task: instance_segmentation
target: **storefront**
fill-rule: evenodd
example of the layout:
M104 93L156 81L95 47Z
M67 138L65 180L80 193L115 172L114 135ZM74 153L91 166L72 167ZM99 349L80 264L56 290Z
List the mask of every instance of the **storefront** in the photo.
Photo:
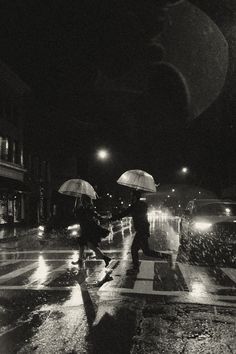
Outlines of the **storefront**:
M24 221L24 197L23 193L15 191L7 192L0 191L0 224L8 224L19 223L23 221Z
M11 225L25 222L25 195L28 190L24 182L23 182L25 170L20 167L11 165L7 163L0 162L0 225Z

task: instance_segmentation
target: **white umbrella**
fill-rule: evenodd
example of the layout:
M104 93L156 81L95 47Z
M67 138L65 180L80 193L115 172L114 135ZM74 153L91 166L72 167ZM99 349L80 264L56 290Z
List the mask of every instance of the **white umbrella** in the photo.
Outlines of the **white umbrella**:
M149 192L156 192L156 186L154 180L152 176L146 172L142 170L129 170L125 172L124 172L117 181L117 183L134 189L138 189Z
M69 196L78 197L83 194L87 195L88 196L92 199L96 199L97 198L97 194L91 184L84 180L80 179L70 179L62 184L58 191L61 193Z

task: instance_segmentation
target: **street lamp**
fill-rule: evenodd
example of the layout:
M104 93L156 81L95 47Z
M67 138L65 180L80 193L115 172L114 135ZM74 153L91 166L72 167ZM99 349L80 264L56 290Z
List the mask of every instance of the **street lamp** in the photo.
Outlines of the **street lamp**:
M186 167L182 167L181 171L183 174L187 174L189 171L190 170Z
M105 149L99 149L97 152L97 158L101 160L107 160L109 157L109 152Z

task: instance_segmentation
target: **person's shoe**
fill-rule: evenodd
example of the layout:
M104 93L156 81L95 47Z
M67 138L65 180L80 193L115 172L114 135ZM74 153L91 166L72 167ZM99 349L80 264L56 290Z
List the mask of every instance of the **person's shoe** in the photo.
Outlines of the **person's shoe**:
M139 267L134 267L132 268L127 270L127 274L129 275L133 275L139 273Z
M76 260L78 261L74 261L70 262L74 265L77 265L82 266L83 264L83 260L81 259Z
M111 260L111 258L106 256L103 258L105 263L105 267L107 267L109 264Z

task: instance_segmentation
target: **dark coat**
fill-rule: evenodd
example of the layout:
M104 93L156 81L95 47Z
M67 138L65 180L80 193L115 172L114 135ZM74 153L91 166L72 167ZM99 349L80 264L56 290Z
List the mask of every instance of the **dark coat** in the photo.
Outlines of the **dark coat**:
M133 220L133 225L137 235L150 237L149 236L149 224L147 214L148 207L146 203L143 201L139 200L135 202L129 207L117 215L111 218L114 220L120 219L127 216L131 216Z
M107 237L110 231L100 226L97 221L98 220L102 219L101 217L93 208L80 206L80 207L76 209L75 214L78 221L80 225L81 231L81 235L79 241L80 245L86 245L88 241L89 242L90 242L96 246L101 240L103 238Z

